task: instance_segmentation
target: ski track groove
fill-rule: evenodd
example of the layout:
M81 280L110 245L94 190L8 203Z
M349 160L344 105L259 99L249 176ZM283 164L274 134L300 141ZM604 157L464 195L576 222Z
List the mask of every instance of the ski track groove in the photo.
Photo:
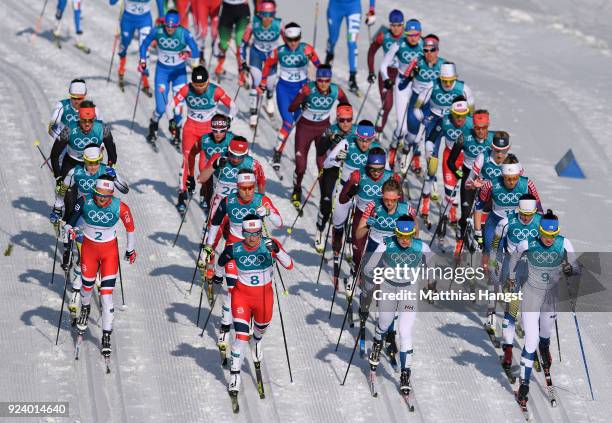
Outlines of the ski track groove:
M122 269L126 280L134 280L134 284L126 283L126 303L130 304L130 311L115 313L116 330L113 334L113 346L115 350L112 362L112 375L104 375L102 357L91 358L89 350L93 345L84 338L82 352L89 352L86 358L89 389L94 392L97 381L94 375L99 372L98 378L113 376L115 385L130 394L132 401L131 407L127 409L123 406L120 418L124 420L150 415L162 421L173 417L196 421L209 418L231 417L230 402L223 383L206 381L208 371L194 365L194 360L184 361L173 357L174 348L185 342L196 350L204 344L209 348L212 344L214 356L218 358L217 350L207 333L202 343L198 338L190 316L186 316L186 320L179 315L176 323L169 324L165 313L160 309L173 303L197 306L197 296L184 300L184 289L190 281L171 275L155 278L154 271L161 265L188 265L192 269L195 254L190 250L187 255L177 244L178 257L170 256L168 241L164 245L149 241L148 235L161 230L157 220L170 217L170 225L162 229L174 233L179 223L178 215L173 206L163 199L146 197L151 206L142 208L142 196L133 192L126 198L136 216L139 257L135 271L126 266ZM334 314L332 325L304 325L300 318L286 318L293 315L307 317L319 311L326 316L329 304L329 298L318 298L312 291L306 299L312 299L311 303L301 300L307 294L302 288L298 295L280 296L283 309L294 375L295 385L289 385L285 382L288 378L278 314L275 310L274 320L265 339L267 361L263 365L264 380L266 380L266 400L259 400L253 381L254 372L249 366L249 371L243 368L244 387L240 395L241 413L237 418L258 421L265 415L273 421L290 418L296 421L303 421L306 416L317 416L318 420L340 421L354 416L351 410L347 415L337 403L348 400L368 404L368 409L364 410L364 418L370 413L380 416L387 412L393 420L408 413L399 392L395 394L405 412L400 411L398 406L388 409L394 394L389 395L384 388L389 381L379 378L380 394L385 396L384 402L373 403L364 380L358 353L353 366L360 368L351 370L345 389L354 391L347 394L333 382L325 384L331 376L329 366L343 375L349 357L342 351L327 364L320 360L313 360L323 347L321 329L334 344L339 330L338 314ZM421 420L445 420L436 410L437 399L425 389L425 385L441 381L468 380L474 377L475 370L465 364L455 369L432 368L429 376L425 375L427 357L434 357L440 348L452 348L459 350L471 346L472 340L447 339L437 330L430 330L435 343L418 336L421 327L437 327L430 315L426 315L415 325L415 346L421 358L415 354L415 386L422 388L417 393L423 404L423 410L416 401L416 394L413 400L416 409L422 413ZM143 136L136 134L129 136L126 128L115 125L113 129L119 152L119 171L132 183L152 175L151 171L158 171L155 175L172 187L173 199L176 194L174 189L180 158L164 137L159 137L160 151L157 155L145 144ZM81 69L83 64L94 74L106 73L108 66L108 55L98 56L96 49L87 57L72 46L72 41L65 42L63 50L58 50L46 40L39 38L29 51L23 51L24 56L30 54L31 62L42 61L46 67L51 67L52 71L47 70L46 75L63 75L60 81L52 80L47 87L57 94L47 94L47 103L63 97L66 83L72 76L64 75L63 59L70 53ZM95 102L100 104L102 113L108 121L131 117L135 87L131 84L121 96L114 82L110 85L92 80L89 85ZM9 61L2 60L0 65L6 77L12 80L14 86L25 86L34 98L43 98L45 91L37 81L37 77L22 78L29 73L19 69L20 76L8 66ZM108 18L116 23L115 10L107 7L95 9L101 14L95 15L86 9L87 30L91 33L106 33ZM474 400L469 396L458 392L450 394L451 406L460 401L466 408L452 408L458 421L477 417L486 418L482 410L468 405ZM28 104L22 108L29 121L28 128L41 135L45 132L39 118L47 119L50 109L41 110L42 100L35 104ZM200 243L202 215L199 207L194 203L194 211L190 212L183 230L184 235L193 243ZM294 403L291 392L304 387L312 387L314 392L333 391L333 395L327 395L327 402L316 399L305 404ZM282 272L288 289L301 287L311 268L317 267L298 264L299 272ZM35 20L37 11L20 2L12 2L21 13L9 12L20 25L28 25ZM563 343L564 357L572 357L574 362L573 372L580 372L583 379L583 370L575 335L569 335L573 344ZM212 412L198 407L198 401L208 389L223 389L219 404L213 404ZM543 382L534 378L539 388L532 391L544 396L544 402L530 398L530 406L537 402L538 421L557 421L550 410L539 416L540 408L549 407L548 402L542 390ZM275 141L274 125L266 117L267 128L260 127L258 131L259 146L270 147ZM140 99L136 122L146 126L152 106L152 101L143 95ZM568 421L569 417L562 404L569 395L559 382L561 375L552 374L558 389L559 405L564 421ZM270 195L282 212L289 210L289 223L296 212L287 203L283 193L274 193ZM379 99L374 86L370 94L370 101L364 106L364 115L374 115ZM487 384L476 388L480 397L494 394L496 398L506 397L505 386L498 386L496 392L487 392ZM26 228L18 223L19 230L33 230L49 233L49 223L39 220ZM32 197L50 199L49 191L37 184L33 195L31 186L19 194L31 193ZM522 420L514 399L503 401L507 404L505 417L517 416ZM313 228L315 216L307 214L298 223L297 228ZM79 401L80 414L89 410L88 401L93 398L85 398L77 393L71 395ZM37 169L37 165L25 163L23 168L31 175L40 175L40 171L48 175L48 171ZM252 137L246 124L235 120L233 130ZM132 360L143 361L133 373L128 372L125 379L119 373L122 366L133 371ZM581 384L569 385L581 391L580 397L588 397L588 387L585 381ZM139 343L137 339L130 339L129 335L136 333L148 337L149 342ZM119 97L124 113L117 117L113 108ZM267 162L258 156L271 180L276 180ZM287 246L311 250L290 237ZM584 345L590 351L595 351L599 344L589 342L590 337ZM32 163L39 163L39 153L31 150L27 157L36 159ZM94 416L103 412L97 408L97 394L93 396ZM595 363L605 363L605 354L598 352ZM304 186L309 186L313 179L312 173L308 173L304 181ZM165 386L168 379L173 380L173 392L168 392ZM128 66L135 66L132 43ZM159 374L155 375L145 369L150 366L158 367ZM129 388L141 387L150 393L133 397L141 391ZM2 169L4 192L12 191L5 184L6 172ZM162 166L150 167L151 163L159 162L160 155L164 157ZM289 177L279 184L288 192ZM41 139L41 146L46 153L51 147ZM488 416L499 415L499 410L488 409ZM151 273L146 275L143 266L151 263ZM64 282L61 272L56 275L56 284ZM273 383L281 387L277 397L272 387ZM496 366L497 355L487 361L492 366ZM122 352L123 362L118 359L118 347L120 343ZM392 110L387 128L393 125L394 118ZM45 324L45 332L52 332L52 324ZM235 71L231 59L227 66L228 71ZM302 336L302 343L290 342L298 336ZM22 44L15 44L10 51L18 51ZM120 293L116 292L114 304L119 304ZM135 73L130 71L127 77L136 80ZM131 162L131 173L125 174L129 166L123 164ZM184 406L179 411L175 408L177 401ZM104 91L112 93L107 98L101 97ZM134 162L129 159L140 155L140 161ZM22 249L17 245L13 254L17 254ZM48 27L51 19L46 19L43 26ZM195 393L195 401L186 401ZM573 324L568 317L565 327ZM46 272L49 262L45 261L43 265ZM498 380L504 374L498 369ZM245 92L238 97L244 102ZM28 151L26 138L23 150ZM16 195L7 195L7 199L13 199ZM66 337L64 329L61 334L64 341ZM67 357L72 357L73 345ZM321 288L318 295L328 291ZM54 300L55 307L59 308L59 302ZM148 168L143 169L137 168L141 164ZM151 408L141 409L146 403ZM585 404L581 401L571 401L577 404ZM7 46L5 39L0 48ZM284 156L285 165L290 157ZM92 360L101 362L97 367ZM9 65L17 66L12 59ZM143 189L143 195L151 193ZM360 105L361 99L353 104ZM390 369L391 376L397 375ZM344 306L346 301L338 301ZM457 323L448 320L447 324ZM204 307L203 315L208 311ZM598 375L591 375L596 380ZM204 386L197 388L204 381ZM415 185L420 189L418 181Z

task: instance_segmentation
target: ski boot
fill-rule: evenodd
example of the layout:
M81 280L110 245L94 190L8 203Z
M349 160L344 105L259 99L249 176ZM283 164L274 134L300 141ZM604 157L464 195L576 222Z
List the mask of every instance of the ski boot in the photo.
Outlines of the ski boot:
M229 348L230 325L222 324L220 328L217 344L221 356L222 364L225 367L227 364L227 352Z
M527 406L528 398L529 386L525 381L521 379L519 389L516 396L516 399L523 412L523 413L527 413Z
M407 368L403 368L401 371L400 380L400 389L401 393L405 396L409 394L412 389L411 382L410 384L411 369Z
M124 92L125 88L125 83L124 79L126 63L126 57L120 57L119 59L118 74L118 85L121 91Z
M76 36L77 42L76 40L75 47L78 49L82 51L86 54L90 54L91 53L91 49L85 45L81 38L82 32L83 31L78 31L76 32Z
M151 90L147 75L143 75L141 76L142 86L141 90L147 97L152 98L153 94Z
M351 72L349 78L349 82L348 87L349 85L349 90L357 96L360 97L361 93L357 84L356 77L356 72Z
M174 147L177 148L180 146L180 129L177 124L174 118L171 118L169 122L169 131L172 137L172 141L171 142Z
M411 171L416 175L414 176L420 177L422 174L422 169L420 160L420 156L415 153L412 158L410 167Z
M371 351L369 356L368 361L370 365L370 370L375 372L380 361L380 354L382 347L383 341L381 340L374 339L373 342Z
M70 297L68 305L68 309L70 313L70 317L73 322L76 322L77 316L78 305L78 301L80 294L80 290L78 289L72 288L71 290Z
M407 173L409 168L410 163L408 159L408 158L410 151L406 149L402 148L401 152L400 169L401 174L403 175Z
M294 185L293 191L291 195L291 202L294 207L299 211L301 207L301 200L302 192L301 187L297 186Z
M324 251L325 246L324 243L323 229L321 229L317 226L314 245L315 245L315 249L317 253L322 254Z
M396 369L397 367L397 362L396 355L398 351L396 340L396 333L395 330L387 332L385 340L385 351L393 368Z
M88 320L91 306L89 304L87 305L82 305L79 318L76 325L79 332L84 332L87 330L88 324Z
M201 196L200 199L199 204L205 216L208 217L209 211L209 206L207 201L206 200L205 196Z
M334 54L335 53L327 51L329 52L326 52L325 64L328 65L332 65L333 63L334 58Z
M484 325L484 327L492 342L495 348L500 348L501 344L496 335L496 316L494 310L487 310L487 319Z
M178 200L176 207L180 215L183 216L186 212L186 206L185 202L187 195L188 194L184 191L180 191L179 193Z
M111 343L111 335L112 331L109 331L103 330L102 338L101 343L102 347L101 350L101 354L106 358L110 357L112 352Z
M250 128L253 129L257 126L258 120L258 116L256 111L251 110L251 113L249 121Z
M450 217L449 222L451 226L456 227L458 222L457 213L457 205L453 204L452 203L449 214Z
M423 196L421 204L421 208L419 212L422 218L424 223L428 230L431 230L432 226L432 224L429 220L430 202L430 196L428 195L423 195Z
M265 110L267 114L271 117L274 115L275 111L275 105L273 97L273 92L269 91L266 95L266 101Z
M549 347L550 339L540 338L539 347L540 356L540 360L542 368L545 373L549 372L552 362L552 356L550 352Z
M239 411L238 394L240 389L241 381L240 371L230 371L230 381L228 385L228 392L230 396L232 403L232 409L234 413L238 413Z
M146 137L147 142L154 144L157 138L158 122L151 119L149 123L148 131L149 131Z
M510 383L513 384L515 383L516 379L512 372L512 362L513 358L512 356L513 346L510 344L504 344L502 347L504 354L502 358L502 367L507 376Z

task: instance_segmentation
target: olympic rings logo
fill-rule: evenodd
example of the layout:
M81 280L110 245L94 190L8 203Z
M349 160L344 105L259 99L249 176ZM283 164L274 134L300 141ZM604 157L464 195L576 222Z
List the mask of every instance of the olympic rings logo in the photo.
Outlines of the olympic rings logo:
M194 108L201 107L209 106L211 103L209 99L205 97L204 97L187 96L186 100L189 106Z
M248 208L250 209L242 208L236 208L231 210L231 214L235 219L239 220L243 220L246 215L251 214L255 214L256 212L254 208Z
M405 62L410 62L410 61L418 56L418 52L405 51L400 54L401 59Z
M475 156L485 151L486 147L483 145L470 145L467 149L469 153Z
M462 130L460 129L452 128L447 130L447 133L452 140L454 140L458 139L462 132Z
M332 97L314 97L309 100L309 101L312 105L318 108L328 109L333 104L334 100Z
M416 260L417 256L413 253L392 253L390 256L391 260L397 263L411 263Z
M239 263L245 266L254 266L262 264L265 260L265 256L261 254L257 255L254 255L242 256L238 258Z
M439 103L443 105L450 104L454 97L452 93L445 93L440 92L436 93L435 98Z
M367 157L363 154L356 153L352 153L350 156L351 161L353 162L357 165L365 165L367 160Z
M505 204L511 204L518 203L519 199L521 195L520 193L500 193L496 195L496 196L498 200Z
M489 167L484 170L484 172L488 178L492 179L496 177L501 176L501 169L499 168Z
M533 255L534 259L540 264L553 264L559 257L558 253L556 252L539 252L537 251L533 253Z
M512 231L512 235L514 236L521 241L526 239L529 237L537 237L538 233L539 232L535 229L523 228L524 229L518 228L514 228Z
M90 210L87 215L91 222L96 223L101 223L106 224L112 221L112 220L114 216L112 212L106 212L100 211Z
M218 153L221 154L225 152L225 148L224 147L220 147L214 146L216 147L207 147L206 150L207 154L210 156Z
M285 55L281 57L281 61L283 65L290 66L294 66L300 64L302 61L302 57L298 55L294 54L288 54L290 55Z
M84 149L88 144L93 143L98 143L98 138L96 137L84 137L82 138L75 138L74 137L73 142L76 148Z
M174 49L178 47L180 43L179 39L167 38L163 37L158 40L159 45L164 49Z
M82 192L90 192L93 188L95 184L96 180L94 179L79 179L78 182L80 188Z
M69 114L64 114L65 120L68 122L75 122L79 120L79 118L77 114L75 113L71 113Z
M377 196L381 194L381 186L367 184L363 186L362 190L366 195L370 197Z
M221 171L222 175L223 176L228 179L235 179L237 176L238 170L237 168L223 167Z
M419 76L424 79L429 81L435 79L439 77L439 70L421 68L419 72Z
M376 218L376 221L381 228L392 228L395 224L395 219L392 217L388 217L380 216Z
M274 31L268 30L263 30L261 31L257 31L255 34L256 39L259 41L268 42L276 40L279 36L280 34Z

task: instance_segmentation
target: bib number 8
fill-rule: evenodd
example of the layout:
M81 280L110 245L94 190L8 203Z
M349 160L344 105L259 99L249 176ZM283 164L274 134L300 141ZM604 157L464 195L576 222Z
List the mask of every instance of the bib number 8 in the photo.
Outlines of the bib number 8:
M259 276L255 275L253 277L252 275L250 281L251 285L258 285L260 283L259 278Z

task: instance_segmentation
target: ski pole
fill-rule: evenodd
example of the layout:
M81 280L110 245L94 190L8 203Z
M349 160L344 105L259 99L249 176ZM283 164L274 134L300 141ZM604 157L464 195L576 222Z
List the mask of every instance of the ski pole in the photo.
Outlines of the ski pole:
M355 337L357 338L356 339L355 342L346 371L344 377L343 382L342 380L341 386L344 386L349 371L352 364L352 363L357 346L360 338L359 335ZM336 349L337 351L337 346Z
M65 296L67 288L69 277L69 273L71 268L72 262L72 241L68 243L69 252L69 256L68 265L65 271L65 283L63 291L62 300L60 311L60 315L59 317L55 345L59 344L58 343L60 330L63 314L63 309L65 302Z
M53 173L53 169L51 167L49 162L50 158L47 158L40 147L40 142L39 140L35 140L34 144L35 146L38 150L42 157L44 161L42 165L40 166L42 167L46 164L50 171Z
M275 260L275 264L279 278L280 278L283 289L283 295L288 295L288 292L284 283L281 272L280 267L279 267L277 262ZM267 227L264 220L262 218L264 233L266 237L270 237L269 230L268 232Z
M235 94L233 98L234 103L235 103L240 91L242 87L240 84L239 84Z
M120 5L119 9L118 18L118 22L117 27L114 38L111 59L109 67L109 69L107 77L107 83L111 82L110 81L111 73L114 60L114 58L116 50L120 37L120 27L123 9L123 5Z
M560 363L561 361L561 352L560 343L558 325L558 321L556 317L555 320L555 328L557 341L559 360Z
M201 313L201 309L203 297L204 289L204 279L206 278L202 278L202 283L201 292L199 300L198 312L197 313L196 326L200 327L199 326L199 322Z
M119 258L118 263L118 268L119 274L120 286L122 302L122 309L125 309L126 307L124 293L123 281L122 276L121 264L121 260ZM119 255L119 251L117 246L118 257Z
M187 203L187 206L185 212L182 217L179 227L173 242L172 247L174 248L178 239L180 233L185 220L189 209L190 204L194 195L195 194L191 194L189 199Z
M40 31L44 14L48 1L49 0L45 0L40 14L38 18L37 19L34 29L34 31L31 37L31 41L33 41Z
M287 229L287 234L291 234L299 217L303 215L303 211L317 183L321 177L324 170L320 170L318 176L316 179L312 184L308 192L303 204L301 206L296 217L293 222L290 228Z
M335 209L336 203L336 199L334 195L331 211L328 217L328 224L329 224L325 239L324 248L321 259L321 262L319 267L316 285L315 291L316 289L318 292L318 287L325 256L329 236L333 222L333 212ZM337 188L338 184L341 179L342 173L342 169L339 169L338 176L332 192L332 196Z
M348 234L347 230L349 225L349 223L352 219L354 210L354 206L351 209L350 215L345 223L344 228L344 234L346 235L342 245L338 269L334 269L334 279L336 282L334 285L334 291L332 297L329 315L328 318L329 320L331 317L334 303L338 288L338 281L344 255L345 248L347 244Z
M210 319L212 315L216 302L217 299L220 294L218 292L217 294L213 294L213 300L210 308L209 313L204 323L200 337L203 337L205 330ZM213 293L214 291L214 284L213 286Z
M257 134L257 131L260 119L261 104L263 103L263 96L258 94L257 97L257 105L258 103L257 112L256 125L255 125L253 137L251 144L252 145L254 145Z
M132 120L131 119L130 129L130 133L134 132L133 131L134 122L138 104L140 94L142 81L142 77L140 77L139 80L137 88L137 93L134 106Z
M373 84L372 82L369 82L368 89L367 87L366 93L358 111L358 113L356 117L354 122L357 123L359 122L359 117L360 117L365 104L368 98L369 93L371 88Z
M317 29L317 28L319 13L319 3L317 0L315 7L314 27L313 36L313 41L312 45L315 50L316 50Z
M387 89L384 94L383 98L382 99L382 105L381 109L377 115L377 116L374 127L378 126L378 123L381 118L384 114L385 113L384 106L386 102L387 97L391 89Z
M578 321L576 311L576 300L572 300L569 289L570 285L569 279L566 275L565 279L568 290L568 295L570 300L570 304L571 310L573 315L580 347L583 362L591 395L592 400L594 401L594 394L592 386L585 353L581 335Z
M278 306L280 320L284 343L288 367L290 378L290 382L293 383L292 373L289 355L287 342L285 330L283 317L281 308L276 281L274 279L274 285L277 302L277 308Z
M203 247L204 247L208 230L209 225L209 221L212 208L210 209L209 210L209 215L207 219L205 228L203 232L203 235L202 240L199 247L199 252L196 261L196 263L193 274L190 288L188 291L189 295L191 295L192 289L194 285L195 278L197 271Z
M447 202L440 216L435 230L434 235L430 241L429 244L430 248L437 235L438 236L439 236L438 232L440 229L443 221L446 216L446 213L449 206L452 202L452 198L453 198L460 184L460 179L455 185Z
M52 276L51 280L50 285L53 285L54 281L56 264L56 260L58 247L60 235L60 231L58 229L57 233L53 259Z

